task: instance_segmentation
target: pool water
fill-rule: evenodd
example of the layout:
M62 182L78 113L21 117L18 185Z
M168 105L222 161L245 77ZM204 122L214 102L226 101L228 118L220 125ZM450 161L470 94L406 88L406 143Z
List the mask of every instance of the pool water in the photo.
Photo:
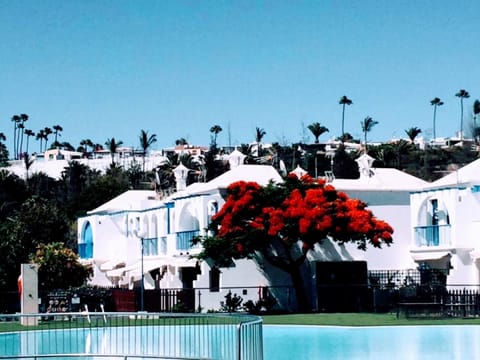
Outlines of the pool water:
M286 326L265 325L263 329L264 360L324 359L333 360L339 359L398 360L449 360L480 359L480 325L446 326L410 326L376 327ZM200 335L198 328L185 326L143 327L122 328L72 329L68 331L34 331L0 334L0 355L20 354L75 353L130 354L182 356L200 356L218 359L236 359L236 347L232 345L231 339L220 328L218 333L213 326L204 329ZM195 333L199 336L192 338Z
M333 360L337 359L400 360L425 360L480 359L480 326L472 325L462 326L409 326L387 327L339 327L305 326L264 326L264 348L265 360L320 359L326 359Z

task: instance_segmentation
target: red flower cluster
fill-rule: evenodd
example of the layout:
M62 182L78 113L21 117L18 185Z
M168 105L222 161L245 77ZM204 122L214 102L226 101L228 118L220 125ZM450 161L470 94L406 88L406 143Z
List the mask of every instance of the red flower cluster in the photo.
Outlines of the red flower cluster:
M334 187L323 182L316 182L310 177L301 177L297 187L292 189L283 184L273 185L262 187L256 183L243 181L234 183L229 186L227 199L223 207L212 219L218 238L231 244L231 251L238 256L243 256L262 249L274 238L281 238L288 246L301 240L306 248L310 248L328 237L339 242L356 242L360 248L365 249L367 241L375 247L391 243L393 230L387 223L376 218L361 200L349 198L345 193L336 191Z

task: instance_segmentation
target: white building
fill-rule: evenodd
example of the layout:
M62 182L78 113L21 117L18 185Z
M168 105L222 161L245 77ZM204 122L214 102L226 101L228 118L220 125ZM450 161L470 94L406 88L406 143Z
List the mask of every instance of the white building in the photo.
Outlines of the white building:
M411 233L412 242L410 248L410 254L415 261L423 266L443 270L447 273L447 285L463 287L467 285L480 285L479 263L480 252L480 159L469 164L411 194L411 220L412 224Z
M139 286L143 267L145 289L186 289L197 288L208 289L202 293L201 305L207 310L218 308L219 303L218 288L238 289L245 300L258 298L258 286L267 285L265 277L259 272L255 263L250 260L241 260L236 262L235 267L221 270L212 268L204 261L198 261L191 257L200 251L199 247L191 244L192 237L204 235L211 216L217 212L224 202L222 195L228 185L237 180L255 181L263 186L272 181L283 181L278 173L271 166L253 165L240 165L210 182L194 184L166 198L159 199L154 191L128 191L97 208L78 220L79 253L82 259L87 260L94 266L93 285ZM142 260L142 243L144 248Z
M105 173L110 166L112 161L110 153L108 150L97 151L94 157L90 159L81 157L82 153L58 149L52 149L42 153L37 154L31 157L32 163L28 171L29 177L36 173L44 173L55 179L60 179L65 168L69 166L69 161L74 161L87 166L92 169ZM114 159L115 163L127 169L135 165L142 164L144 159L140 156L133 156L126 150L131 148L122 148L122 152L115 154ZM153 153L145 157L145 170L148 171L154 169L169 160L166 157L157 153ZM22 178L27 178L27 171L23 160L9 161L10 166L5 169Z
M365 251L357 250L354 245L347 244L348 253L356 260L364 260L368 262L368 268L374 270L387 270L410 269L417 267L410 255L409 251L411 243L411 231L412 225L410 213L410 193L426 187L429 183L399 170L391 168L375 168L371 166L374 159L367 155L362 155L357 159L360 175L360 179L334 179L331 184L338 190L347 193L350 197L360 199L366 203L375 216L388 222L394 228L393 244L379 249L371 247Z
M273 167L261 165L237 165L236 159L231 159L231 170L208 183L195 183L167 198L159 199L154 191L129 191L89 212L87 216L78 220L78 237L81 257L90 261L94 266L92 284L99 285L139 286L143 267L145 289L161 288L202 289L201 305L204 310L216 309L227 291L237 292L246 300L258 300L258 290L263 286L291 287L290 278L277 269L267 264L249 260L237 260L232 268L213 269L206 261L198 261L191 257L201 250L191 244L191 239L198 235L204 235L210 219L224 203L224 190L232 183L239 180L254 181L264 186L270 181L281 182L282 178ZM310 253L308 259L314 261L364 260L368 262L369 269L382 270L412 269L417 266L410 253L412 228L409 199L410 193L419 191L427 186L427 182L394 169L375 169L371 167L373 159L364 155L358 159L361 177L354 180L334 179L332 183L337 189L366 202L375 215L391 224L395 231L393 245L382 249L369 248L364 252L350 245L342 246L327 240ZM291 294L280 290L274 294L278 302L288 308L292 303ZM141 243L145 248L142 262ZM312 294L314 294L314 281L312 277Z

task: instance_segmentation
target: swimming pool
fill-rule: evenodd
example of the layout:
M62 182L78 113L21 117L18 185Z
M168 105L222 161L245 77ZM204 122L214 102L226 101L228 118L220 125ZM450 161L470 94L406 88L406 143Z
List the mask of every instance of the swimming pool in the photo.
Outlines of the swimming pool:
M480 359L480 325L363 327L299 326L284 326L267 325L262 328L264 360L321 359L347 359L390 360L419 359L423 360ZM6 333L0 333L0 355L18 355L58 353L96 354L129 354L181 356L190 357L201 356L214 359L237 359L236 335L228 327L212 324L203 326L177 325L172 324L161 326L130 326L126 327L76 328L59 330L29 331ZM262 359L260 354L243 352L242 359ZM247 343L256 347L252 342L257 337L253 335Z
M205 359L237 360L240 353L242 360L261 360L263 353L262 320L257 316L238 314L122 313L105 313L84 313L37 314L5 315L6 320L0 324L0 358L5 357L13 358L26 357L31 358L36 355L71 354L94 357L98 355L108 356L112 355L138 359L143 357Z
M264 327L264 348L265 360L320 359L334 360L338 359L399 360L411 360L418 359L425 360L480 359L480 326L475 325L447 326L405 326L383 327L335 327L313 326L278 326L270 325Z

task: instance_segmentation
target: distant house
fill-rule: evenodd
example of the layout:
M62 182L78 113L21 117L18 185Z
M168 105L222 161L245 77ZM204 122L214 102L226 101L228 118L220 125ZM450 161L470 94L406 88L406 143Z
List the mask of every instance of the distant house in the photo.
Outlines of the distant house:
M53 178L58 179L62 176L63 171L70 161L74 161L104 173L111 166L111 158L109 150L96 150L91 158L87 158L83 157L83 153L58 149L50 149L43 153L36 153L31 159L33 162L29 170L30 175L40 172L44 173ZM140 156L135 156L131 148L120 148L114 158L115 162L127 169L132 165L141 163L144 159ZM152 170L169 160L166 157L158 153L154 153L145 158L145 170ZM11 161L7 170L23 178L26 176L26 171L24 161Z
M50 149L44 152L43 157L45 161L63 160L67 160L67 161L76 159L80 159L84 156L82 152L70 151L58 148L54 148L56 149Z

